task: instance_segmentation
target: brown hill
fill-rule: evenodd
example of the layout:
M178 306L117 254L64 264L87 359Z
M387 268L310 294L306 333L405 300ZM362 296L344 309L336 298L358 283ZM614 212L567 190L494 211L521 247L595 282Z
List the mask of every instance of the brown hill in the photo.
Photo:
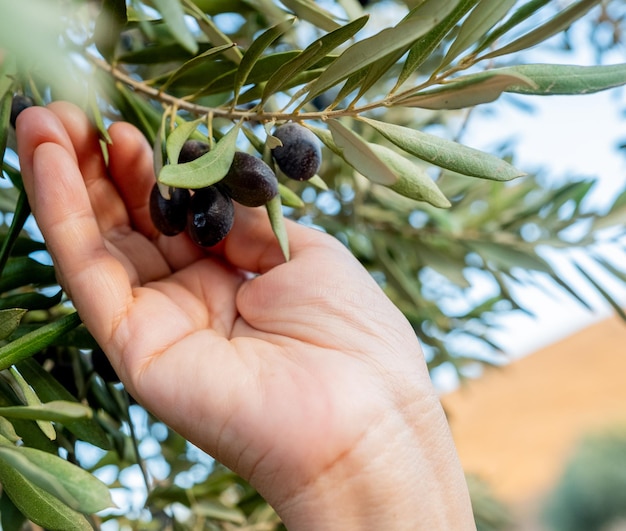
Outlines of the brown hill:
M443 397L442 401L450 419L451 427L465 471L476 474L488 482L496 496L515 507L526 506L553 486L576 441L584 434L620 423L626 424L626 324L616 317L599 322L556 343L500 368L489 369L478 379L469 381L458 390Z

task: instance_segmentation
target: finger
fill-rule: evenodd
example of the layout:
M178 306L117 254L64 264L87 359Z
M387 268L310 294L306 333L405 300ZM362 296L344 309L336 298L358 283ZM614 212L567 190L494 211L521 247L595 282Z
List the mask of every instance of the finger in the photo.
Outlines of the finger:
M63 147L70 156L76 160L75 152L71 140L58 116L48 109L43 107L32 107L24 110L20 115L16 125L17 143L20 165L25 187L29 197L33 197L34 193L32 189L33 178L33 153L40 144L48 142L53 142ZM34 208L32 201L30 206Z
M32 161L32 173L27 178L33 193L29 198L37 215L38 222L56 266L61 282L70 294L78 311L97 341L105 348L110 342L114 331L132 300L131 281L125 267L109 253L99 227L80 171L73 157L64 146L47 141L34 149Z
M84 112L76 105L66 102L54 102L47 106L58 118L63 125L74 147L77 158L78 166L81 172L90 197L92 206L101 229L105 233L121 226L127 226L129 222L125 207L114 185L108 177L98 131L93 126Z

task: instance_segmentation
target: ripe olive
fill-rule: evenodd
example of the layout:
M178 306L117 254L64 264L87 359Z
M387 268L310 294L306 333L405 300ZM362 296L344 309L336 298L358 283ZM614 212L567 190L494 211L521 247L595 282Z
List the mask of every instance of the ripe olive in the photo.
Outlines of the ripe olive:
M187 233L196 244L205 247L210 247L216 244L226 236L232 227L234 219L234 207L231 198L216 186L210 186L198 190L192 195L188 211Z
M282 146L274 147L271 154L282 172L289 178L302 181L312 178L320 168L322 155L320 141L310 130L296 123L290 122L277 127L273 134L282 142Z
M278 181L274 172L264 161L259 158L244 152L236 152L233 161L227 174L219 183L231 198L244 206L253 207L262 206L278 194Z
M19 114L26 108L34 106L34 101L31 97L24 95L16 94L13 96L10 115L10 123L14 129L16 126L16 121Z
M190 193L188 189L170 187L170 198L166 199L161 193L157 184L155 183L151 191L149 203L150 216L155 227L163 234L167 236L173 236L182 232L185 228L187 221L187 212L190 201Z
M183 145L179 154L178 159L178 163L184 163L192 161L198 158L206 153L211 149L208 143L198 140L187 140Z

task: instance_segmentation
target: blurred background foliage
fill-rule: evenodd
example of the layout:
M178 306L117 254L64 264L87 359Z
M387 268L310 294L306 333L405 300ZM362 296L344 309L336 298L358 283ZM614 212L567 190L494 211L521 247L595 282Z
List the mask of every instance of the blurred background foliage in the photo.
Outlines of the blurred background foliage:
M554 264L553 256L564 256L586 281L625 319L626 315L596 271L624 281L626 270L603 252L607 244L623 250L626 190L600 213L587 207L594 179L565 178L555 185L516 166L515 144L506 142L489 154L463 146L463 135L477 108L505 95L512 105L526 105L519 95L571 94L573 113L587 93L618 88L626 82L626 65L604 65L608 52L622 46L626 5L618 0L498 0L314 1L134 0L24 0L0 5L0 147L2 151L0 281L0 521L4 530L28 528L28 519L48 529L281 529L277 516L246 483L192 447L132 401L58 285L23 192L10 117L13 94L27 95L38 105L61 99L75 102L89 113L107 146L106 126L117 119L133 123L156 145L180 125L203 117L192 135L220 137L242 120L238 148L267 158L272 125L294 119L311 128L325 144L322 168L310 182L299 183L280 177L283 215L332 233L353 252L406 315L423 345L430 369L453 367L461 379L486 363L505 363L506 355L491 336L500 316L515 312L532 312L514 296L515 287L541 285L546 278L575 304L591 304ZM478 529L507 529L512 524L507 511L479 480L470 480ZM527 64L525 51L542 47L572 54L571 65ZM576 53L580 47L593 51L594 65L576 66ZM99 492L105 484L118 507L113 509L107 492L98 502L84 492ZM570 251L581 250L595 263L592 271ZM571 39L571 27L584 27L585 43ZM280 218L271 218L280 239ZM63 480L54 487L50 473Z

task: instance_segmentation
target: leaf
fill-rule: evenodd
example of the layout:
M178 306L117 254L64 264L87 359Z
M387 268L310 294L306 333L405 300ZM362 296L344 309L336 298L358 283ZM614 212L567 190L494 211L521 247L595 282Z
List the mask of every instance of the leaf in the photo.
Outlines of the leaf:
M17 370L14 365L10 369L11 374L23 396L27 406L17 406L18 409L24 407L34 406L36 407L41 406L41 401L35 392L25 380L21 374ZM43 420L33 419L24 419L27 420L35 420L42 432L52 441L56 440L56 431L51 422L47 422ZM9 406L9 410L14 408Z
M277 239L284 257L287 262L290 258L290 253L288 239L288 235L282 210L282 205L280 196L279 194L266 203L266 208L273 231Z
M23 515L33 522L51 531L92 531L92 527L87 520L84 515L70 508L48 492L35 485L18 472L12 464L8 464L5 460L0 459L0 482L3 486L3 490Z
M36 330L25 335L1 347L0 348L0 370L6 369L24 359L28 358L48 346L57 338L80 325L81 321L77 313L75 312L42 326Z
M9 92L7 92L2 96L0 96L0 156L3 160L6 149L10 126L10 119L13 95Z
M557 15L547 22L510 43L500 48L488 53L480 58L485 59L497 57L507 54L514 53L529 48L544 41L565 29L582 16L593 7L601 2L601 0L580 0L580 1L564 9Z
M496 69L460 77L437 88L393 100L394 104L403 106L414 107L436 110L443 109L457 109L471 107L479 104L486 103L496 100L499 96L511 86L526 86L535 87L534 82L520 74L513 72L501 72Z
M507 88L507 92L536 95L579 95L593 93L617 87L626 84L626 64L603 65L593 66L563 65L547 64L528 64L499 69L503 71L519 74L533 81L534 86L522 85L513 85Z
M191 134L195 131L199 124L203 122L203 117L195 120L181 123L168 135L166 143L166 149L168 161L173 164L177 163L180 152L184 144L189 138ZM162 166L159 166L159 172ZM157 151L155 148L155 155Z
M19 442L20 438L15 429L12 423L5 418L0 415L0 437L3 437L9 441L9 442L14 443Z
M26 523L26 519L15 505L6 494L2 493L0 496L0 528L8 530L14 529L15 530L23 530Z
M403 156L384 146L373 144L369 145L378 158L393 172L396 177L396 182L387 186L396 192L404 196L415 200L428 202L434 206L441 208L449 208L451 204L432 179L428 176L424 170L418 167Z
M341 26L335 21L331 13L316 5L316 3L310 0L281 0L282 4L295 13L297 17L308 22L321 29L327 31L333 31Z
M239 64L242 58L242 53L231 40L227 35L223 33L215 23L200 9L196 6L194 2L189 1L185 1L186 6L197 21L200 28L207 37L210 42L217 46L223 46L228 49L224 53L227 58L235 64ZM162 0L166 2L170 0Z
M393 184L397 181L397 177L386 164L382 162L372 149L371 145L336 119L330 119L327 123L329 129L336 146L340 149L341 156L355 169L373 182L389 186Z
M27 196L24 189L20 189L19 195L16 203L13 217L8 231L0 247L0 278L2 275L5 267L13 250L14 245L20 236L23 228L31 212Z
M33 388L43 403L51 402L60 400L72 402L77 402L77 399L70 393L49 373L45 370L34 359L28 359L19 363L17 367L19 371ZM96 419L80 419L65 423L65 427L79 439L105 450L111 450L111 444L105 432Z
M410 45L433 28L456 7L460 0L427 0L421 6L412 12L395 27L385 29L373 36L362 40L352 45L343 52L309 88L305 103L348 77L352 74L368 66L376 61Z
M93 40L97 50L108 62L112 61L116 47L119 41L119 37L127 22L126 0L103 0L101 10L95 21Z
M431 30L414 44L410 48L408 56L403 66L403 68L394 88L391 92L395 92L409 77L415 71L430 57L432 53L450 31L462 18L476 2L476 0L462 0L453 11Z
M300 208L304 207L304 203L300 197L294 192L282 183L279 183L278 187L282 205L289 207L296 208Z
M289 29L290 29L294 22L295 18L289 18L271 27L253 41L243 56L235 75L234 88L233 104L236 104L241 89L245 84L249 74L260 56L272 43Z
M325 35L311 43L309 46L294 58L286 62L277 69L268 80L264 89L262 98L262 102L265 102L269 96L275 93L285 86L294 76L309 68L325 57L338 46L354 36L368 21L369 16L364 16L346 25L339 28L332 32Z
M212 61L211 57L232 48L233 44L227 44L215 47L214 47L198 55L187 61L174 71L160 87L161 92L166 91L171 85L193 69L204 63L210 62Z
M114 506L108 487L89 472L57 456L33 448L19 447L0 445L0 460L12 466L29 481L34 485L46 491L60 500L72 509L85 514L91 514Z
M609 304L620 317L622 320L626 321L626 313L619 303L615 300L607 290L600 284L585 270L578 264L574 262L573 264L576 268L593 286L602 296Z
M93 411L88 407L80 403L62 400L49 401L51 402L33 404L26 406L10 406L0 407L0 416L11 418L16 418L30 420L43 420L53 422L66 423L81 419L88 419L93 417Z
M195 160L181 164L167 164L161 169L158 179L160 183L170 186L197 189L217 183L225 176L231 166L236 148L236 142L241 123L237 123L218 141L213 149Z
M522 176L524 172L521 172L505 161L495 156L467 146L413 129L361 117L360 119L374 128L388 140L402 149L423 160L455 172L475 177L500 181L505 181Z
M185 20L185 14L182 6L180 0L153 0L156 8L162 16L173 36L180 44L192 54L196 54L198 50L198 44L195 39Z
M471 12L462 24L456 37L447 52L438 69L441 69L450 64L457 56L479 40L489 30L498 22L503 19L505 15L518 0L481 0Z
M12 334L18 326L27 310L19 308L13 308L11 309L6 309L0 310L0 340L4 340Z
M503 23L488 35L484 39L477 48L474 53L477 53L489 47L494 41L531 16L545 5L552 0L531 0L522 5L512 14L510 18Z

